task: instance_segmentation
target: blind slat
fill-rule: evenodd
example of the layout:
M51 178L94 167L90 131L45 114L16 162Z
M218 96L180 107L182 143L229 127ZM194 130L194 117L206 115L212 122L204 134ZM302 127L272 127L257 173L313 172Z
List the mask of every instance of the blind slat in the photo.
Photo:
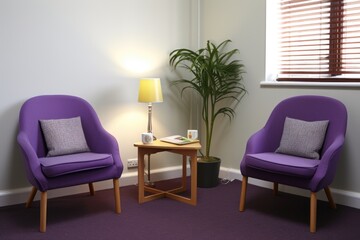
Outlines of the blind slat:
M337 81L348 80L357 77L357 81L360 81L360 0L280 0L280 4L279 9L281 13L280 30L280 34L281 38L279 42L280 49L279 74L278 80L285 79L297 79L305 77L310 79L319 78L329 78L336 76Z

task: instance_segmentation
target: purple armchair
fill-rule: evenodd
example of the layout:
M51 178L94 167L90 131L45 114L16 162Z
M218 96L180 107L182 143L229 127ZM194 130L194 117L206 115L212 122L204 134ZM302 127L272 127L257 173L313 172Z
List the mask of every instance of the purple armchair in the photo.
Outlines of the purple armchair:
M269 181L274 183L274 193L278 193L278 184L283 184L310 190L310 232L316 232L316 217L317 201L316 194L319 190L324 189L331 207L336 209L329 187L333 180L335 175L337 162L344 142L347 124L347 111L344 104L332 98L320 96L298 96L286 99L279 103L272 112L267 122L263 128L251 136L248 140L245 153L240 165L240 169L243 177L239 209L241 212L245 210L246 186L247 188L248 177ZM319 152L319 159L311 159L280 153L276 153L282 139L285 119L286 117L311 122L329 120L322 147Z
M47 95L34 97L26 101L21 108L19 118L19 131L17 140L24 157L28 181L34 186L25 207L30 207L38 189L41 193L40 208L40 232L46 232L47 192L48 190L84 184L89 184L90 195L94 195L94 191L93 182L112 179L113 181L115 200L115 209L116 213L121 213L120 198L119 179L123 170L123 166L120 157L118 145L116 139L104 130L94 110L90 104L79 97L62 95ZM47 156L48 149L44 138L44 134L41 128L39 120L58 119L70 119L68 118L80 117L84 135L89 151L51 157Z

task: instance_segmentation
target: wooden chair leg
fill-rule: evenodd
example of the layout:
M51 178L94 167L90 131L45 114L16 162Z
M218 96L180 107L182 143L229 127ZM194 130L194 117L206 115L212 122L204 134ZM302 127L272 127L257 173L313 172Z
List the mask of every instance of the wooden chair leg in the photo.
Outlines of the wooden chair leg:
M274 182L273 185L273 193L275 196L278 195L278 183Z
M41 192L40 209L40 232L46 232L46 228L47 208L47 192L45 191L46 192Z
M120 213L121 213L120 195L119 183L119 179L113 179L114 192L115 202L115 212L119 214Z
M26 208L30 208L34 199L35 196L37 192L37 188L34 187L33 186L29 197L26 203Z
M328 200L329 202L329 204L332 209L336 209L336 205L334 201L329 187L325 187L324 189Z
M92 196L96 195L95 194L93 183L89 183L88 186L89 184L89 189L91 197Z
M310 199L310 231L311 233L315 233L316 231L317 212L317 199L316 194L315 192L311 192Z
M247 187L248 177L244 176L243 175L242 182L242 186L240 200L239 211L242 212L245 210L245 205L246 195Z

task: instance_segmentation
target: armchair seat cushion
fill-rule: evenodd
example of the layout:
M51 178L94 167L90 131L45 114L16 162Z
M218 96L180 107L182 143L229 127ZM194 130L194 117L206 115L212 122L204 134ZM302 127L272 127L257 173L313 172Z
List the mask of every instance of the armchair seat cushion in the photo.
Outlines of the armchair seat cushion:
M248 167L277 174L288 175L303 178L311 178L315 173L317 168L320 163L320 160L316 160L305 158L289 155L281 154L277 153L267 152L268 153L249 154L248 153L244 159Z
M81 153L65 155L52 157L39 158L42 170L45 176L50 177L54 177L71 173L88 170L102 168L110 166L114 164L113 158L111 154L104 154L88 152L84 152L86 153Z

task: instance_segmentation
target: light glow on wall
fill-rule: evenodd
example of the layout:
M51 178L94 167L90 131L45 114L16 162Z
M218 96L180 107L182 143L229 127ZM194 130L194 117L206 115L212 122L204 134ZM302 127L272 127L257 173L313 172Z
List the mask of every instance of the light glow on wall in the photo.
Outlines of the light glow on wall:
M120 141L124 141L124 139L131 142L140 141L140 136L142 132L147 132L147 105L142 103L138 103L139 107L133 107L135 106L127 107L121 107L111 120L108 120L105 125L105 128L111 133ZM162 125L158 122L157 118L159 118L159 112L155 112L153 120L153 127L155 132L160 136L165 130Z
M148 59L141 58L140 56L130 56L126 57L123 57L125 58L119 60L120 64L121 67L133 73L137 73L139 74L148 72L152 70L151 61Z
M111 49L109 54L117 66L129 73L140 78L151 73L156 69L159 69L163 63L168 61L166 56L163 55L163 50L161 50L161 46L148 45L145 43L138 43L134 42L131 44L122 44L127 47L120 47L118 46Z

